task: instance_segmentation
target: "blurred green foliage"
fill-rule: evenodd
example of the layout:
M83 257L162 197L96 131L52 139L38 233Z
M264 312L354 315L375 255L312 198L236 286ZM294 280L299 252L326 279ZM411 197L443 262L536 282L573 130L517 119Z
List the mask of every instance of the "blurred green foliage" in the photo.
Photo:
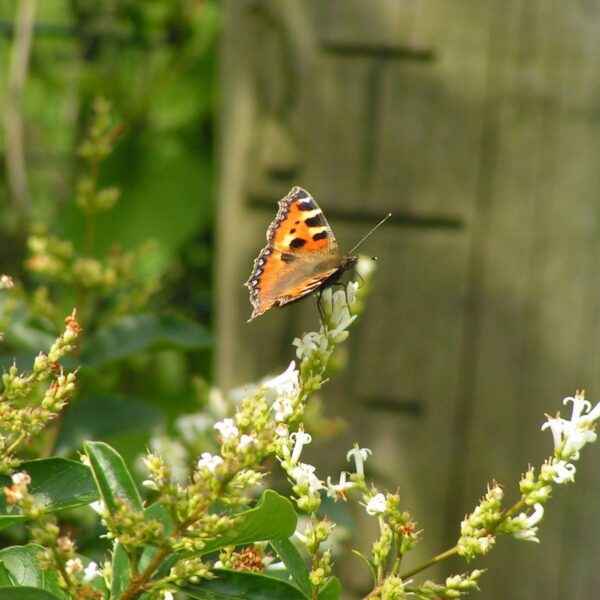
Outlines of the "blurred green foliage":
M32 47L20 110L24 126L24 154L31 211L23 210L12 196L8 182L5 134L0 139L0 272L12 275L19 284L14 293L0 296L0 329L6 333L0 344L0 367L5 368L15 360L25 370L39 350L48 348L74 305L79 307L84 336L80 352L66 366L79 367L80 392L46 440L46 452L75 457L83 439L108 439L130 463L144 449L154 431L167 431L177 416L202 409L204 385L198 385L197 376L209 380L211 368L211 282L214 176L214 119L217 98L216 61L221 9L216 0L44 0L37 2ZM4 107L9 93L7 67L13 44L18 2L0 0L0 106ZM99 97L111 105L105 133L113 148L95 164L82 149L96 118L93 107ZM105 190L105 210L89 210L82 189L92 181L97 190ZM39 266L40 256L49 257L56 250L64 262L56 272ZM104 274L93 283L90 273L103 274L98 265L113 269L122 286L109 285ZM84 270L90 285L81 285ZM89 232L92 212L93 236Z
M150 239L157 240L152 253L146 257L147 268L154 273L168 273L168 280L178 285L170 288L171 299L199 312L205 319L209 314L210 262L213 180L213 119L216 95L215 78L216 43L220 17L218 3L209 1L169 0L142 2L135 0L46 0L37 3L33 44L22 109L25 126L25 147L28 183L34 210L29 221L51 224L63 235L80 245L83 239L82 214L73 206L74 184L82 164L75 151L83 136L93 101L100 95L110 100L119 132L115 150L102 172L102 184L119 184L123 198L113 212L99 218L94 252L101 255L109 253L116 245L130 251ZM24 254L23 219L19 219L2 175L0 183L1 226L6 241L0 253L0 270L14 272ZM12 0L1 0L0 5L0 56L9 56L17 4ZM2 80L0 102L5 104L7 68L0 70ZM190 285L192 272L196 285Z

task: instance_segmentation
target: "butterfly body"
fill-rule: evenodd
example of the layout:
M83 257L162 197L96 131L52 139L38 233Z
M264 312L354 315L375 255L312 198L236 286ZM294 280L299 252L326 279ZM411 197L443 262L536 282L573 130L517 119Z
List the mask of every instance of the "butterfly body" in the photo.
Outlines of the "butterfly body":
M254 309L249 321L261 315L273 306L282 306L298 300L324 286L330 285L338 279L343 272L353 267L357 260L356 256L344 256L339 253L337 242L321 210L311 195L300 187L294 187L279 203L279 211L267 231L267 245L260 253L254 262L253 270L246 284L250 293L250 300Z

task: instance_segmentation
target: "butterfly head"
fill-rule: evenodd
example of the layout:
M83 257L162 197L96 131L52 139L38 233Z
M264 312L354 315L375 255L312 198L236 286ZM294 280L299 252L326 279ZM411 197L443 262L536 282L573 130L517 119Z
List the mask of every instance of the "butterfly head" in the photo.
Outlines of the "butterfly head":
M347 255L342 257L340 265L340 270L345 271L350 269L354 267L357 262L359 257L355 255Z

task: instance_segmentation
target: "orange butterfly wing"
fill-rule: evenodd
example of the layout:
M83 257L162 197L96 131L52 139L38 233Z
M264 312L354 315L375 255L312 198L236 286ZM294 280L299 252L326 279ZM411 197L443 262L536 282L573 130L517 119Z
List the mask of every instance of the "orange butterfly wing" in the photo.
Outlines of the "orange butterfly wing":
M337 242L323 213L311 195L300 187L294 187L279 203L279 210L276 217L267 230L267 245L255 260L252 273L246 284L250 292L250 300L254 308L250 321L273 306L281 306L298 299L317 289L321 284L340 269L341 262Z

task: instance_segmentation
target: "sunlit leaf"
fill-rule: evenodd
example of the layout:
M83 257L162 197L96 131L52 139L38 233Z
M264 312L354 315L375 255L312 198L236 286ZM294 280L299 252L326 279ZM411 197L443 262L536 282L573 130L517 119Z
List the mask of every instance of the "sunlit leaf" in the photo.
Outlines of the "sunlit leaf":
M84 447L89 459L94 478L100 495L108 510L112 513L116 511L119 500L128 502L134 510L143 510L142 501L133 479L120 455L105 442L85 442Z

